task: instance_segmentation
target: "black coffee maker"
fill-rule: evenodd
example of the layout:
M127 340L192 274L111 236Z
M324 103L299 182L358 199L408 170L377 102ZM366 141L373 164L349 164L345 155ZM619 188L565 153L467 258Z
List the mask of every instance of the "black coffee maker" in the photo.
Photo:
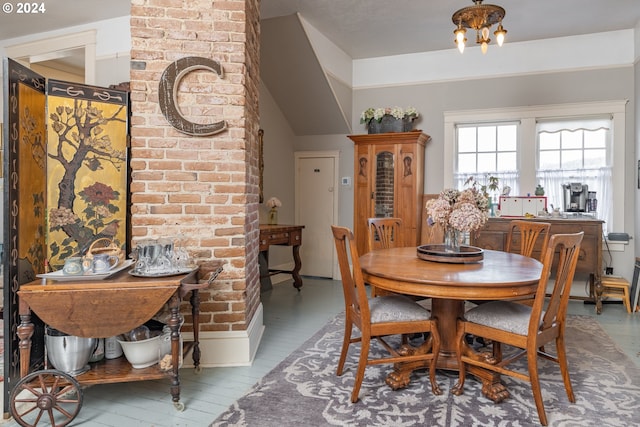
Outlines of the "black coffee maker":
M564 208L564 212L585 212L587 207L588 193L588 185L579 183L570 183L568 184L563 184Z

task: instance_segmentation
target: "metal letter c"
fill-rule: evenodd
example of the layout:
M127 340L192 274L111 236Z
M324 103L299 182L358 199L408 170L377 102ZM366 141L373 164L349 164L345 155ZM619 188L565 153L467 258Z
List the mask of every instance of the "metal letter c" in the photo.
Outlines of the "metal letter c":
M202 124L194 123L186 119L181 113L178 107L177 96L177 89L182 78L191 71L198 70L208 70L217 74L222 78L223 77L223 70L220 64L216 61L211 59L200 57L186 57L177 60L168 66L162 74L159 85L159 102L160 108L164 116L171 125L178 130L189 135L200 136L206 136L218 133L226 129L226 123L224 120L208 124Z

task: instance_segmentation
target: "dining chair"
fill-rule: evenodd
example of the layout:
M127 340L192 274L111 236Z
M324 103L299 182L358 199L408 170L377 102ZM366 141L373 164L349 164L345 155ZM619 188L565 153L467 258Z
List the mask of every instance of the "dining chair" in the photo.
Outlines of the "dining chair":
M505 252L514 253L529 257L538 259L539 261L543 260L550 236L551 223L533 221L519 220L511 220L507 235L507 240L505 246ZM540 236L542 239L540 250L540 254L539 258L533 257L533 253ZM533 298L518 299L520 303L531 305L533 302ZM519 251L517 251L515 237L519 231L520 243Z
M538 371L538 356L558 363L569 401L574 404L575 400L569 375L564 338L566 311L584 232L573 234L556 234L551 236L545 252L542 270L533 305L529 306L512 301L492 301L469 310L464 314L464 318L457 321L457 356L459 368L459 382L452 388L452 393L456 395L462 394L465 380L467 365L471 365L526 381L531 384L534 399L541 425L547 426L547 419L543 403ZM467 333L493 341L495 349L499 350L492 355L470 354L464 338ZM556 252L558 260L554 285L545 308L545 297L552 266ZM508 365L526 355L527 368L513 368ZM519 350L503 357L501 344L506 344ZM545 352L544 345L555 340L556 355Z
M368 242L367 251L370 251L383 248L402 247L402 239L400 230L402 226L402 218L386 217L383 218L368 218ZM371 287L371 296L375 297L381 295L390 295L392 293L379 290L372 286Z
M403 362L429 362L429 379L432 392L437 395L442 394L435 377L437 358L440 347L440 338L437 327L437 319L431 317L431 313L406 296L402 295L379 296L375 298L367 296L357 248L355 244L353 234L347 227L331 226L334 238L342 281L345 304L345 329L341 353L337 369L337 375L342 376L349 348L352 343L360 343L360 353L351 398L352 403L357 402L366 366L378 364L391 364ZM394 335L418 334L430 332L429 341L418 349L411 347L408 343L397 349L393 348L384 337ZM369 352L372 338L381 344L389 354L378 358L369 358ZM359 337L352 337L353 327L360 331Z
M403 247L401 232L402 222L402 218L387 217L383 218L368 218L368 251L384 248Z
M516 250L515 245L514 238L517 232L519 232L520 238L520 243L519 254L529 257L533 257L533 252L539 237L542 236L541 252L538 260L543 261L550 236L550 230L551 224L543 222L520 220L512 220L509 227L505 249L506 252L512 252Z

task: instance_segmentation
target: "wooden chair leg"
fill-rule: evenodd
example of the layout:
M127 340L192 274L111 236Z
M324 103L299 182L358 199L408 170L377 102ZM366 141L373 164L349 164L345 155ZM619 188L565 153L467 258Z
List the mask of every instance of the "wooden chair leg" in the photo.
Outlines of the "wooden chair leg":
M629 288L628 286L624 288L623 289L623 302L627 311L627 313L631 313L630 299L629 292Z
M540 422L543 426L547 426L548 423L544 407L539 378L537 360L537 349L532 349L527 352L529 374L532 391Z
M575 398L572 387L568 366L567 360L566 349L563 336L556 339L556 349L561 373L565 387L566 392L568 399L571 403L575 403Z
M343 341L340 358L338 364L337 371L337 375L340 376L342 375L346 358L350 344L352 331L353 327L352 322L347 314L345 321L345 329Z
M361 351L360 355L353 389L351 397L351 402L354 403L358 402L361 384L364 378L365 369L366 369L369 350L370 344L370 337L363 336L361 342Z

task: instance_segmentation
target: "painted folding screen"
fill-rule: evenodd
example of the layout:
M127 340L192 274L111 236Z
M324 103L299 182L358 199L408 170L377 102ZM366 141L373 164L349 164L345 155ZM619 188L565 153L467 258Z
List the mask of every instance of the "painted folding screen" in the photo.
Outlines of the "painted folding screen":
M13 60L4 58L3 63L4 121L3 125L4 219L4 262L3 300L5 361L3 386L4 400L4 413L8 415L9 393L20 377L20 363L16 327L20 323L17 293L21 285L35 280L37 274L43 273L46 258L53 269L60 268L67 257L77 253L84 253L91 243L102 236L116 241L126 252L128 205L128 92L52 80L48 80ZM32 337L30 370L42 369L44 361L44 325L35 312L31 314L35 332Z
M127 164L128 126L128 92L53 80L48 80L47 89L48 96L47 195L48 222L47 237L49 263L54 268L61 268L66 258L75 254L83 255L95 240L104 237L111 239L126 251L128 175Z
M17 291L21 285L36 279L36 274L43 273L46 253L45 230L46 158L45 79L11 59L4 59L3 64L4 121L3 128L4 151L3 155L4 183L4 280L3 285L4 347L5 357L3 386L4 396L4 413L8 412L8 400L9 387L19 379L19 350L15 327L19 324ZM36 315L32 317L35 329L32 342L31 365L42 363L44 356L43 327Z

